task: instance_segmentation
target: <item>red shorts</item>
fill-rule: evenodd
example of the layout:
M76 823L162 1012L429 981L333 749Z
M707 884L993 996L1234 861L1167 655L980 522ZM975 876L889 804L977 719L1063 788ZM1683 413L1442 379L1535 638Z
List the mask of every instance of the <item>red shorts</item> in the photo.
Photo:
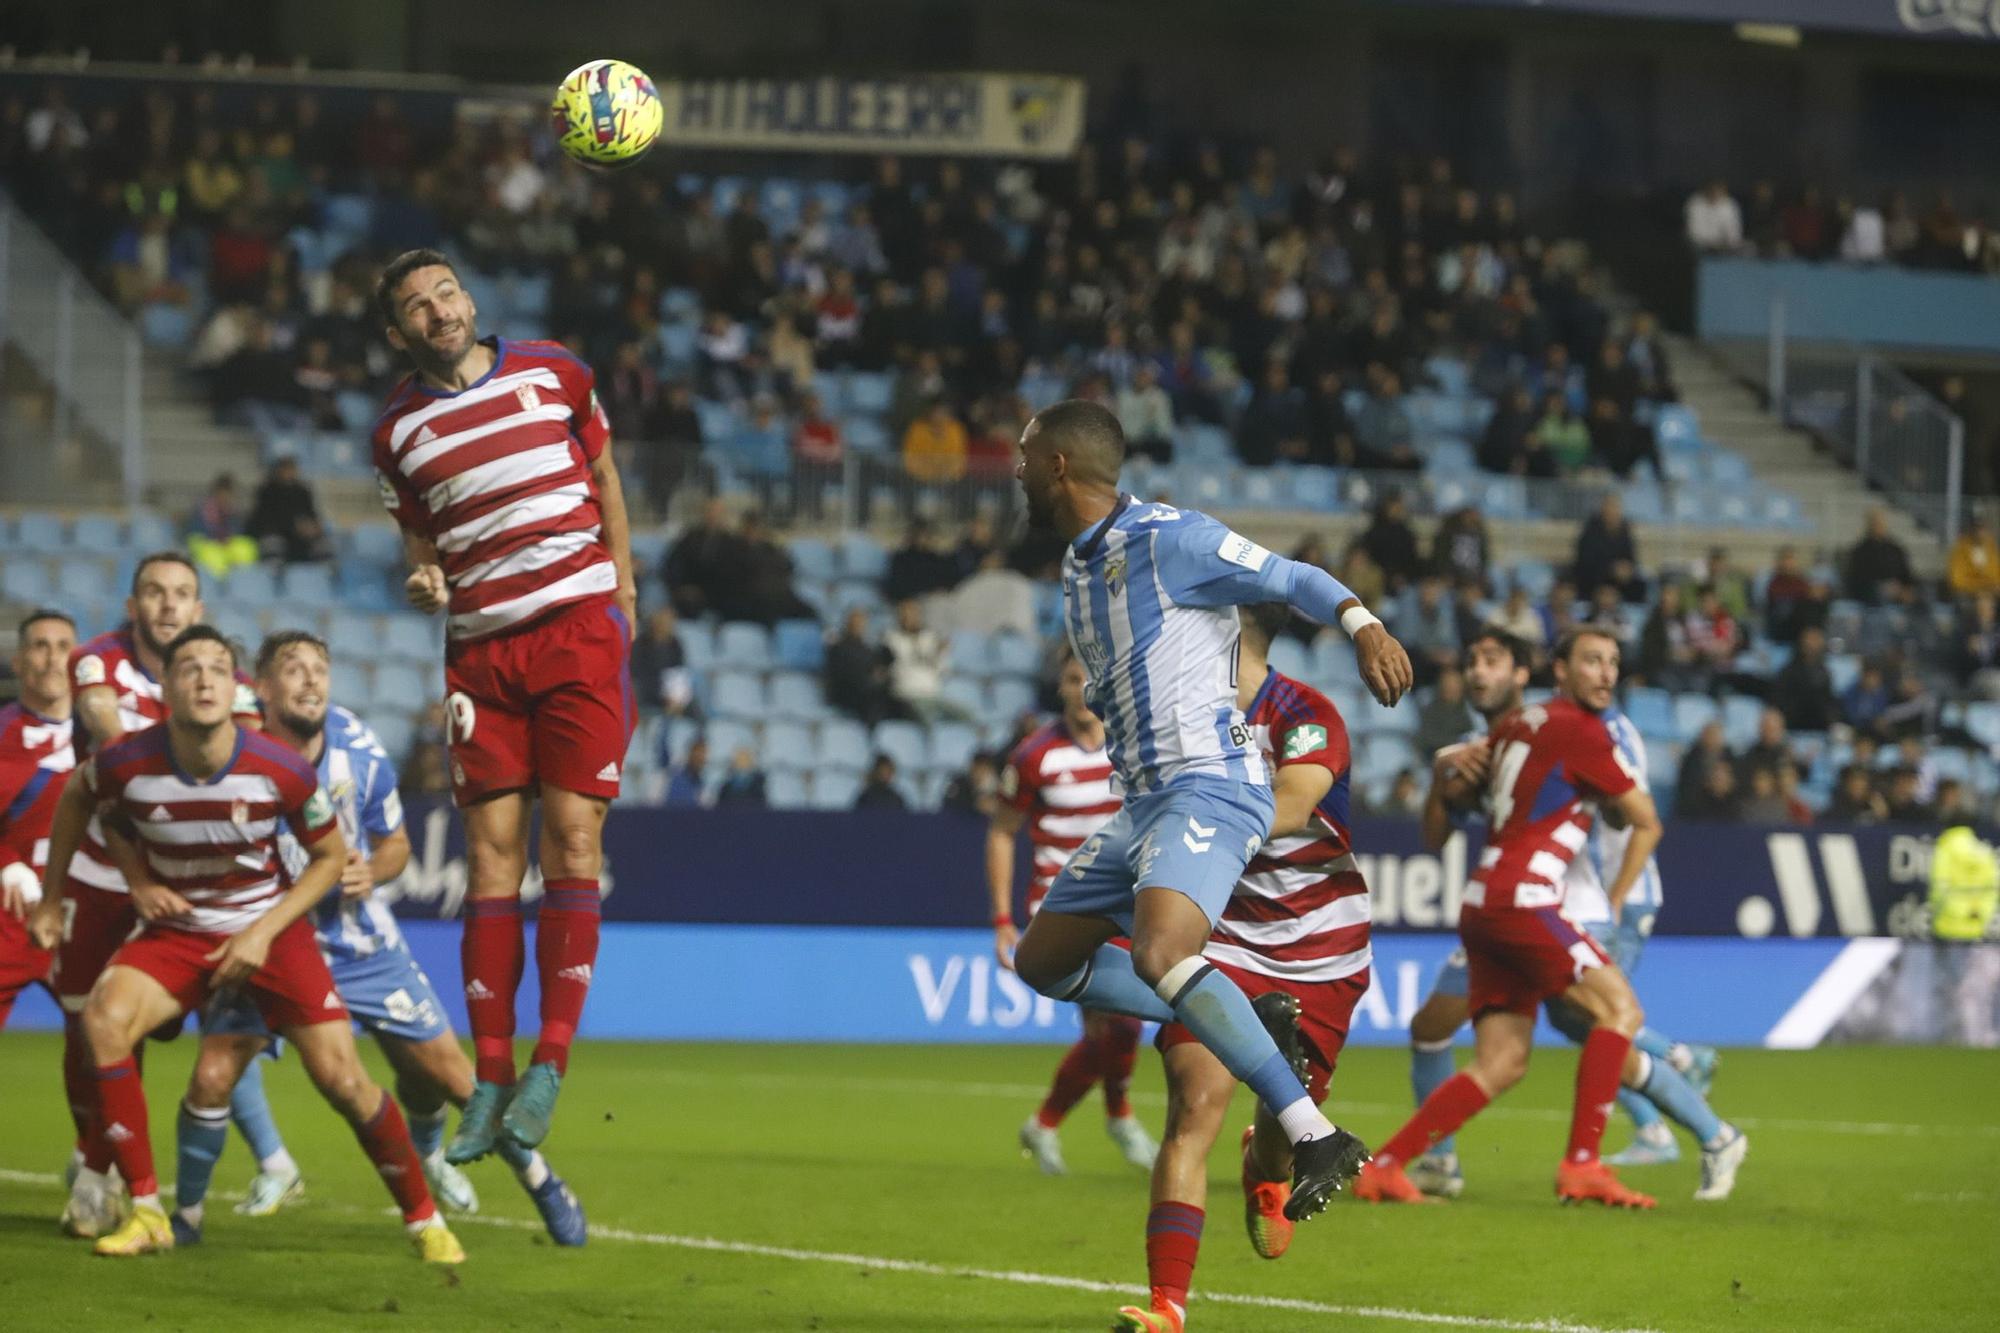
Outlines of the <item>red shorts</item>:
M4 1029L17 996L31 984L40 984L53 993L50 981L55 953L35 946L24 924L10 913L0 910L0 1029Z
M285 929L270 945L265 963L245 986L266 1024L273 1030L348 1019L348 1012L340 999L308 918L301 918ZM169 929L146 930L118 950L109 965L135 968L159 982L187 1012L198 1009L209 998L214 964L207 957L230 939L230 935Z
M594 598L562 609L523 629L447 648L446 664L451 765L455 802L462 806L494 794L546 784L607 800L618 796L622 768L637 716L629 676L630 633L624 613L605 599Z
M1560 996L1578 982L1587 970L1610 965L1612 961L1595 940L1565 919L1556 908L1490 911L1466 910L1461 913L1459 929L1468 959L1467 1002L1473 1019L1492 1009L1533 1017L1544 1001Z
M129 894L96 888L71 879L65 889L64 905L66 918L63 941L58 949L54 975L56 995L67 1012L80 1012L85 999L113 955L133 933L140 921Z
M1292 982L1211 960L1213 966L1230 978L1251 998L1276 990L1296 997L1301 1003L1300 1030L1308 1063L1307 1089L1316 1103L1325 1101L1331 1077L1347 1037L1353 1010L1369 988L1371 974L1369 969L1336 980L1319 982ZM1178 1022L1161 1026L1154 1043L1162 1053L1180 1044L1199 1040Z

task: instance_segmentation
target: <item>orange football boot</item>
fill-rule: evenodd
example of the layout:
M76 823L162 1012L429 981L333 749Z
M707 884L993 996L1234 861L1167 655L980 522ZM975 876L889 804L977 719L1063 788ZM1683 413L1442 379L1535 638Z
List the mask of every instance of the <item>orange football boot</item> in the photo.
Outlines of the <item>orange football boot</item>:
M1556 1183L1556 1193L1561 1203L1596 1202L1612 1207L1649 1210L1656 1206L1656 1200L1623 1184L1611 1169L1599 1159L1583 1163L1564 1162L1559 1168Z
M1289 1181L1266 1181L1253 1176L1251 1168L1251 1146L1255 1131L1253 1127L1245 1129L1242 1141L1242 1159L1241 1182L1245 1200L1245 1219L1250 1242L1258 1256L1267 1259L1278 1259L1287 1251L1294 1235L1294 1223L1284 1215L1283 1208L1291 1193Z

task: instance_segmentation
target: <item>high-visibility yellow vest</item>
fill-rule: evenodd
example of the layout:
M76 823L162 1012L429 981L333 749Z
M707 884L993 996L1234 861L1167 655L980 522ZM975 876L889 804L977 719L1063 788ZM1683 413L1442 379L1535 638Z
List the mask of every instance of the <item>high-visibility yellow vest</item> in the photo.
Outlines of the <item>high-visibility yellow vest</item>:
M1944 940L1978 940L1985 937L1987 927L2000 908L2000 857L1969 828L1960 826L1940 834L1932 851L1930 879L1930 903L1934 936Z

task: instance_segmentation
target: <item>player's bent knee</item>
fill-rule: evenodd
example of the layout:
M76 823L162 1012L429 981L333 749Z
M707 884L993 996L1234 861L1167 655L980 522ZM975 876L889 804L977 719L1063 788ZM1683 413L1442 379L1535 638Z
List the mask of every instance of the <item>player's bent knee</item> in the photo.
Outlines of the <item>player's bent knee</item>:
M1132 950L1134 971L1150 986L1157 987L1172 970L1191 955L1176 943L1149 941L1135 943Z
M241 1072L235 1061L223 1055L204 1053L197 1061L190 1080L188 1099L193 1106L206 1109L220 1108L228 1105Z
M86 1041L93 1057L100 1064L109 1064L131 1055L135 1045L133 1030L136 1019L136 1008L128 1000L99 991L92 994L82 1014L82 1025Z

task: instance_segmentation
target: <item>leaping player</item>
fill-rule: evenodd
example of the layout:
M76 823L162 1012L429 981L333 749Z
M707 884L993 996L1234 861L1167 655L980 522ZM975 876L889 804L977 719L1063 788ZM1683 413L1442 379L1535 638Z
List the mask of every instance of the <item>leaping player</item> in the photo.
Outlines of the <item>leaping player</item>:
M237 675L233 649L218 631L196 624L175 637L161 659L168 721L109 744L81 763L63 793L52 828L46 892L30 923L37 942L49 948L61 935L68 872L96 808L106 823L144 927L114 952L82 1015L98 1080L99 1129L132 1193L132 1213L118 1229L96 1241L99 1256L127 1257L174 1248L174 1233L158 1197L145 1095L133 1054L142 1035L204 1003L211 989L246 986L265 1021L292 1043L325 1099L345 1117L393 1196L420 1258L431 1263L462 1263L465 1254L439 1216L401 1112L361 1065L349 1022L306 917L342 874L346 848L331 804L312 769L295 751L231 720ZM279 829L287 825L305 851L305 865L289 883L280 860Z
M37 945L25 925L30 911L40 900L54 810L74 764L68 662L75 645L75 625L65 613L38 608L21 620L13 666L21 690L18 701L0 708L0 1029L4 1029L16 999L29 985L42 985L53 997L53 952Z
M1032 865L1026 907L1031 920L1067 858L1118 811L1120 801L1113 791L1103 725L1083 701L1087 678L1081 665L1069 657L1059 675L1062 716L1028 736L1009 756L1001 778L1001 800L989 825L985 861L998 964L1011 970L1017 936L1012 903L1016 838L1025 823L1032 843ZM1019 1129L1020 1145L1046 1175L1066 1172L1058 1129L1066 1114L1097 1084L1103 1085L1107 1132L1130 1165L1151 1170L1157 1148L1131 1109L1128 1092L1143 1023L1125 1016L1084 1009L1082 1037L1064 1055L1044 1102Z
M331 703L331 659L324 641L296 629L272 634L259 649L254 676L269 735L305 756L332 802L347 848L338 886L312 912L317 941L344 1005L375 1040L397 1074L396 1089L434 1197L454 1211L477 1212L478 1196L463 1172L443 1160L447 1105L463 1106L473 1090L473 1072L440 1001L376 889L399 875L411 856L393 764L370 728L355 713ZM206 1188L224 1143L234 1087L272 1037L250 998L238 992L219 996L207 1012L202 1046L179 1123L176 1207L172 1221L177 1244L199 1243ZM503 1136L497 1148L528 1192L556 1245L579 1246L587 1240L584 1214L573 1193L536 1149L520 1147ZM288 871L296 875L305 865L305 851L288 835L280 838Z
M1127 800L1122 810L1072 856L1018 945L1015 962L1022 978L1044 995L1138 1018L1183 1024L1272 1110L1293 1150L1293 1189L1283 1211L1293 1221L1318 1213L1367 1158L1360 1141L1325 1118L1240 986L1201 955L1245 868L1270 834L1274 803L1264 765L1237 703L1238 606L1279 599L1322 623L1340 622L1355 639L1363 679L1380 702L1391 707L1410 685L1409 658L1353 594L1321 569L1277 556L1203 514L1137 501L1117 489L1126 445L1116 416L1094 403L1071 399L1038 413L1022 432L1019 474L1032 522L1064 536L1063 589L1068 638L1091 678L1087 702L1105 723L1110 754ZM1121 933L1132 940L1130 952L1109 942Z
M477 1081L445 1156L459 1165L493 1152L502 1133L521 1148L536 1148L546 1137L597 957L603 829L636 717L627 668L636 598L625 505L591 369L559 344L478 338L475 306L445 255L418 249L398 256L382 271L374 295L391 344L408 355L415 369L395 390L373 433L373 455L385 502L402 530L408 564L407 597L420 612L447 612L446 682L454 797L465 818L469 882L462 952L465 994L474 1038ZM536 940L541 1025L529 1068L517 1084L514 1057L515 999L525 960L519 896L527 865L531 806L541 799L540 858L545 887Z
M1267 603L1245 609L1238 659L1238 702L1271 774L1275 811L1270 839L1246 868L1205 949L1205 957L1245 990L1266 1022L1287 1036L1279 1045L1295 1062L1315 1102L1323 1103L1356 1006L1370 986L1370 899L1347 833L1350 751L1343 720L1331 701L1314 689L1268 668L1268 644L1291 618L1289 605ZM1180 1333L1205 1216L1208 1161L1237 1081L1185 1028L1175 1023L1160 1030L1169 1101L1167 1128L1153 1179L1146 1238L1150 1299L1147 1307L1124 1306L1114 1327L1139 1333ZM1293 1163L1291 1146L1270 1112L1261 1105L1243 1139L1241 1180L1249 1241L1261 1258L1278 1259L1289 1249L1294 1225L1285 1214Z

